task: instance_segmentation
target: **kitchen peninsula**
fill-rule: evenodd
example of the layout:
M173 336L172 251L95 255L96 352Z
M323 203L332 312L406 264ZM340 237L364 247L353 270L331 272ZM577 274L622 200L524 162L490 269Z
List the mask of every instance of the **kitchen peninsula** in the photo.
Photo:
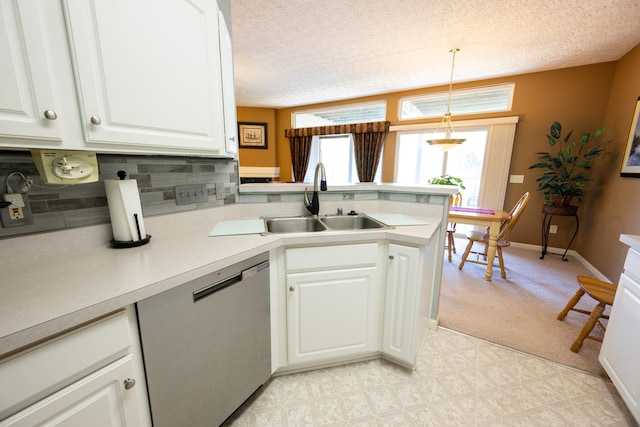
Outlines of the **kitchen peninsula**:
M216 223L223 220L254 219L266 216L294 216L303 214L302 184L266 184L240 186L240 203L223 207L146 218L147 231L152 237L150 244L138 248L110 249L111 230L109 224L3 240L0 251L4 261L0 269L2 296L0 303L0 355L9 355L29 346L197 278L269 251L272 263L271 288L273 352L272 370L315 366L324 362L302 354L298 362L290 363L291 351L286 351L286 308L280 306L285 288L284 277L302 272L284 261L287 249L328 248L376 244L372 268L405 248L413 250L419 258L420 280L426 283L430 294L421 296L429 303L415 314L424 318L423 326L435 327L443 256L444 232L440 225L446 222L449 195L456 190L452 187L442 186L414 187L368 184L329 187L329 191L321 193L321 215L335 213L339 207L345 212L400 214L421 219L421 225L388 224L395 228L349 231L325 231L318 233L256 234L209 237L209 233ZM383 265L375 274L381 284L388 279L389 269ZM391 297L381 286L377 291L381 300ZM366 350L371 354L381 351L379 343ZM385 343L385 336L374 338ZM335 355L338 359L349 356Z

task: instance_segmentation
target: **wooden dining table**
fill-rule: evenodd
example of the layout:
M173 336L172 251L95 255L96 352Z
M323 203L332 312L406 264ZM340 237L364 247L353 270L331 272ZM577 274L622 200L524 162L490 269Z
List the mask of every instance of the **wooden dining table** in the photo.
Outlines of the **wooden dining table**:
M491 282L493 265L497 246L497 240L500 230L500 226L502 222L510 217L509 212L502 210L483 208L476 208L458 207L452 206L449 210L449 222L482 226L489 227L489 243L487 251L487 265L484 279Z

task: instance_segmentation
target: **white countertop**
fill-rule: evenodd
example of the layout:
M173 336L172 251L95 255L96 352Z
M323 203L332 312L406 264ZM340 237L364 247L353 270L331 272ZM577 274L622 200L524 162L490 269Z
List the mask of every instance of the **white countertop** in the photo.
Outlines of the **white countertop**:
M228 209L216 208L150 218L145 219L148 233L152 235L150 243L137 248L115 249L108 246L110 226L106 225L4 240L0 252L0 256L5 255L0 272L0 355L10 352L198 277L234 264L245 259L279 247L283 245L351 242L365 240L390 239L402 243L425 245L438 228L441 218L423 218L429 225L414 225L381 230L337 231L325 231L317 233L261 235L257 234L211 237L207 236L217 221L236 217L242 208L233 206ZM101 236L98 244L86 241Z
M627 244L629 246L634 250L638 252L640 252L640 236L637 235L621 234L619 240L623 243Z

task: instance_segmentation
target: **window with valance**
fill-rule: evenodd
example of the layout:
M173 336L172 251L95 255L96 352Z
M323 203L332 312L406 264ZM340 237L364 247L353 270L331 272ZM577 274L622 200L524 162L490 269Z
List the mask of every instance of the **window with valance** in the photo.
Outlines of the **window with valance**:
M321 135L352 134L354 143L355 159L358 178L360 182L373 182L390 125L389 121L310 127L285 130L285 136L289 138L294 179L297 182L302 182L307 171L313 136Z

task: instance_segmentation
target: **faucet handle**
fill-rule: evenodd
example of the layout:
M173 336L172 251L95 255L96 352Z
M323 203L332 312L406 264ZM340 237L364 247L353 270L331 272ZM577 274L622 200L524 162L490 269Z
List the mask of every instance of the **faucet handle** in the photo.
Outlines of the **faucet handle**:
M339 207L338 209L337 207L337 215L343 215L343 209Z

